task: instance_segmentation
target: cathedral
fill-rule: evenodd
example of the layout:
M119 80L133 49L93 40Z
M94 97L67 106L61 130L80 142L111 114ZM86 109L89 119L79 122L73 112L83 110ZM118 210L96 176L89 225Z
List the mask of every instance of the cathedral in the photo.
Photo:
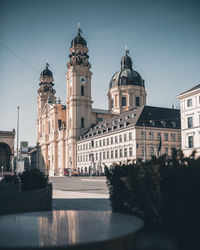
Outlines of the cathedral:
M140 158L144 160L151 158L153 155L164 154L170 154L172 147L181 148L180 125L180 111L177 109L154 107L146 105L146 96L145 83L140 74L133 69L132 60L127 50L121 60L121 69L112 76L108 90L108 110L98 109L92 107L91 86L92 75L88 52L87 44L85 40L82 36L82 32L79 27L77 35L71 42L69 58L67 65L68 70L66 74L67 86L66 104L62 104L60 100L55 97L56 91L54 85L53 73L49 69L49 65L41 72L37 100L37 143L39 150L39 167L50 176L62 176L65 168L70 168L78 171L83 174L89 173L92 169L93 173L103 174L105 166L109 167L117 163L126 163Z

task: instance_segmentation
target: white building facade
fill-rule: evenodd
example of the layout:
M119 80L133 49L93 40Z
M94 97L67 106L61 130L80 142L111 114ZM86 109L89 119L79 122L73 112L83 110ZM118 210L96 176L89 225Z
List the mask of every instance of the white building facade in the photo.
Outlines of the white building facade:
M200 156L200 85L198 85L183 93L176 97L180 100L181 114L181 129L182 145L182 149L185 155L185 156L189 156L195 150L197 154L197 156Z

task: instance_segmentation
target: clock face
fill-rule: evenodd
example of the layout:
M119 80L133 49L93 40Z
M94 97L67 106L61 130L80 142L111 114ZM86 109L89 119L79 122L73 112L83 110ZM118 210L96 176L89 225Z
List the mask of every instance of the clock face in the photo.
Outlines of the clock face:
M80 81L81 83L85 83L86 82L86 78L84 77L80 77Z

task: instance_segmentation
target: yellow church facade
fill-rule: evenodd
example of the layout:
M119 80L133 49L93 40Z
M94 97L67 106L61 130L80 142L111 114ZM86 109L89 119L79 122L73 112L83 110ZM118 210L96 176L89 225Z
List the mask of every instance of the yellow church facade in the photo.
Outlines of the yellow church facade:
M69 168L78 170L83 174L91 171L100 173L104 172L104 167L113 165L114 163L125 162L139 158L148 159L153 155L164 153L169 154L172 147L181 148L180 127L180 111L175 109L170 109L146 106L146 93L144 81L138 72L132 69L132 62L127 50L125 55L121 60L121 69L111 77L108 93L108 110L96 109L92 107L91 84L92 75L88 52L87 44L81 33L79 28L78 33L71 43L69 58L67 65L68 70L66 74L67 86L67 90L66 103L61 105L61 101L56 99L53 74L49 69L48 63L45 69L41 72L37 100L37 143L39 150L39 167L44 171L51 176L62 176L65 168Z

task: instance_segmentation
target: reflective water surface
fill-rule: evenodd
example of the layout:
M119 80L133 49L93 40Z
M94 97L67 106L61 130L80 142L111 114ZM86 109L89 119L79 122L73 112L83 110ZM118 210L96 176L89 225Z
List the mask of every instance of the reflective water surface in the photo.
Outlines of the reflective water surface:
M64 210L56 211L40 212L19 214L3 216L0 216L0 247L22 247L26 246L32 247L59 246L69 245L100 241L115 238L132 233L143 227L143 221L136 217L115 213L110 212L112 211L86 211Z

